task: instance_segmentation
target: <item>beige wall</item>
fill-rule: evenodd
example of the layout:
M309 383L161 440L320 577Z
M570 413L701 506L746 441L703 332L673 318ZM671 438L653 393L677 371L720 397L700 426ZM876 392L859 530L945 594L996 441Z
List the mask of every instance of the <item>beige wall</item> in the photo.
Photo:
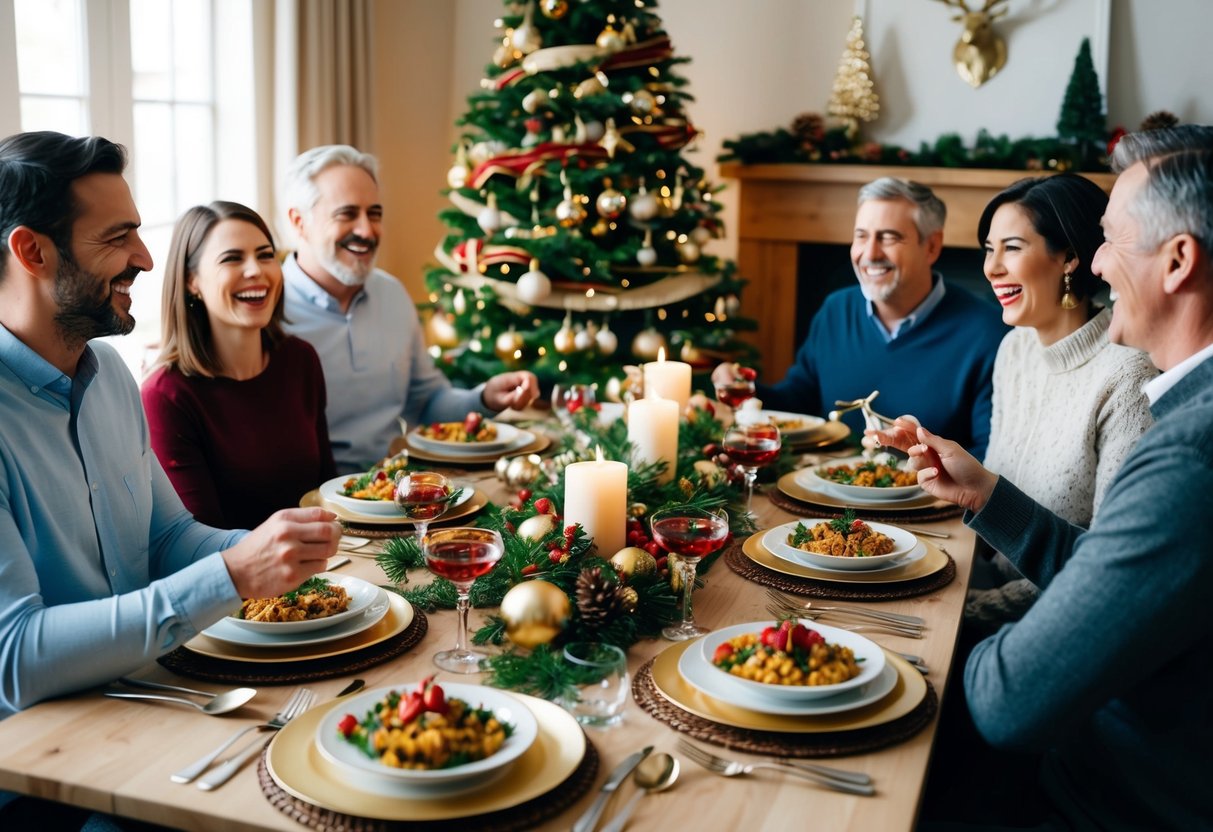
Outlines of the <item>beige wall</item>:
M1051 134L1081 37L1092 35L1098 69L1107 65L1109 123L1134 127L1148 112L1168 108L1186 120L1213 124L1213 98L1199 64L1166 55L1200 56L1213 39L1213 19L1206 0L1010 0L1010 17L999 25L1008 41L1009 62L1001 75L974 91L955 74L949 54L959 30L942 4L925 0L663 0L658 8L677 53L693 60L679 69L696 99L688 113L704 134L691 152L695 163L713 172L723 139L788 124L798 113L825 110L853 8L861 8L883 113L868 130L869 137L913 146L953 130L971 140L980 126L1015 137ZM377 151L383 159L385 200L389 214L382 264L402 278L416 297L421 297L423 271L445 230L438 221L455 120L464 110L495 47L493 20L503 12L501 0L376 0ZM726 229L735 226L735 204L728 190L723 196ZM712 243L714 254L735 257L736 242L728 239Z

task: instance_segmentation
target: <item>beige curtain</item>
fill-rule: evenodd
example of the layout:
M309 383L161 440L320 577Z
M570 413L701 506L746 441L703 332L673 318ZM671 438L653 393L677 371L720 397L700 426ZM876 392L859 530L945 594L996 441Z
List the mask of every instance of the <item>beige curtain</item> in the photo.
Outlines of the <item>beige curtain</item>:
M372 0L297 0L297 138L300 151L322 144L349 144L367 152L374 152L371 97L372 79Z

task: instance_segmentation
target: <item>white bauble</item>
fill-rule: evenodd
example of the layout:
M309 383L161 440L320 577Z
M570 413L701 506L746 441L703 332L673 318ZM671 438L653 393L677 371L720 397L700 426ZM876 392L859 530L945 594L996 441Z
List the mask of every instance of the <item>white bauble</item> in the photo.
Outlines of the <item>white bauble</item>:
M593 347L595 343L594 334L587 329L578 329L575 334L574 339L574 346L577 351L586 351Z
M650 267L657 263L658 256L656 250L650 246L646 246L641 248L637 251L636 258L638 264L644 267Z
M704 226L697 226L689 235L690 239L697 245L701 247L705 246L712 238L712 234L710 230Z
M538 542L555 529L556 520L549 514L537 514L524 520L517 526L516 531L518 537L534 542Z
M685 264L690 264L694 263L700 258L701 252L699 246L689 240L679 245L678 249L680 261Z
M491 234L500 229L502 223L501 212L495 205L491 204L481 209L477 217L477 223L486 233Z
M659 209L659 204L657 199L653 194L646 192L637 195L633 198L629 206L628 211L631 217L636 220L642 222L646 222L657 216Z
M530 305L535 305L550 296L552 287L550 279L535 265L518 279L516 292L520 300Z
M585 137L588 143L597 143L603 136L605 132L605 127L603 123L595 120L585 122Z
M612 355L618 349L618 337L610 330L608 325L604 323L603 328L599 331L595 337L595 343L600 354L604 356Z

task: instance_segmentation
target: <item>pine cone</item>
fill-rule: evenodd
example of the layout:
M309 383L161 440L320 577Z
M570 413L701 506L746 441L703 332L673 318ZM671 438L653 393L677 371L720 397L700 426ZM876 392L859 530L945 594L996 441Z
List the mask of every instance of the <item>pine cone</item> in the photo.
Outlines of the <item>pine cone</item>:
M791 131L804 145L815 146L824 141L825 133L825 120L821 114L809 112L798 115L792 122Z
M577 608L583 623L590 629L602 628L611 622L621 611L622 599L615 584L605 577L600 566L581 571L577 579L575 591Z
M1179 118L1169 111L1161 110L1150 114L1143 121L1140 126L1140 131L1145 131L1176 126L1179 122Z

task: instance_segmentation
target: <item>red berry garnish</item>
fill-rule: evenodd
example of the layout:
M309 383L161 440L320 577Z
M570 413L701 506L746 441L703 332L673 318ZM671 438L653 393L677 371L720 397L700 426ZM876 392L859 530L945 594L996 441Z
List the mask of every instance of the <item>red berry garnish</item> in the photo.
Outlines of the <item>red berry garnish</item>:
M559 564L564 556L564 552L556 547L549 552L549 560L554 564Z
M518 498L524 503L530 500L533 494L532 489L522 488L517 493Z
M547 514L551 512L552 504L549 498L544 497L536 500L535 503L535 508L538 513L543 514Z

